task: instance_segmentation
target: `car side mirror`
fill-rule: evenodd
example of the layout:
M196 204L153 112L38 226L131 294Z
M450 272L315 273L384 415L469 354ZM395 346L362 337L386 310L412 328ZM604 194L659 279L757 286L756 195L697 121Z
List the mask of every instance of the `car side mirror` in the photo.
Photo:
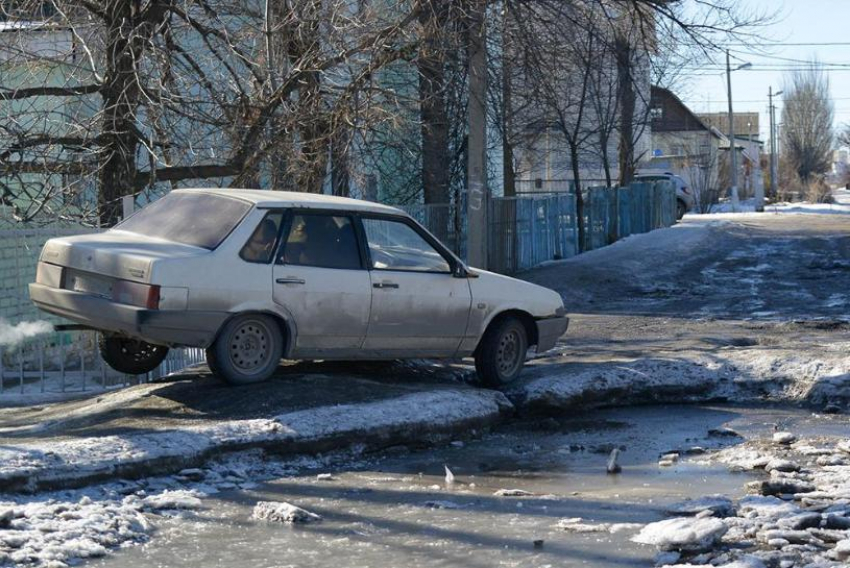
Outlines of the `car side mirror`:
M461 263L458 263L455 267L452 275L456 278L476 278L479 276L471 271L465 266Z

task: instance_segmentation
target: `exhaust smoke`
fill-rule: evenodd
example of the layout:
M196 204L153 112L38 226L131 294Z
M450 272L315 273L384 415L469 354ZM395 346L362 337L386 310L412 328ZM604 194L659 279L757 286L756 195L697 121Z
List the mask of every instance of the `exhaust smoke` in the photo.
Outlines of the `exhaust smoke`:
M40 335L52 332L53 328L52 324L44 320L34 321L27 321L21 322L15 325L10 324L7 320L0 318L0 346L13 347L25 340Z

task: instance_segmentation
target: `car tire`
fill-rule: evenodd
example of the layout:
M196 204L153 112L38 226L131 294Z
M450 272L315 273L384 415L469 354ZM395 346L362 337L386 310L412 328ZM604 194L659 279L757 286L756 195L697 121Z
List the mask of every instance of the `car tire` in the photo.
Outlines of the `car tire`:
M528 346L528 340L526 328L520 320L514 317L504 317L490 324L483 336L475 354L475 366L480 381L483 385L494 388L502 387L511 383L518 377L523 367Z
M145 374L157 368L165 358L169 350L168 347L150 344L142 340L115 335L100 334L98 340L101 357L111 368L122 373L137 375Z
M241 385L261 382L269 379L278 367L282 356L284 337L279 325L273 318L260 314L245 314L234 317L225 324L212 346L206 350L207 363L212 372L230 384Z
M681 220L687 212L687 207L685 203L683 201L677 200L677 220Z

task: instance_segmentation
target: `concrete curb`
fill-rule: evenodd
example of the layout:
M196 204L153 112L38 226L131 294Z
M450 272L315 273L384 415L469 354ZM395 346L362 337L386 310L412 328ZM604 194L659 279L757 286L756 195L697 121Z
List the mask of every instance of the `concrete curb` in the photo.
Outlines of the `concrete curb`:
M521 387L508 393L508 397L516 406L519 414L556 416L564 411L604 406L616 406L673 402L680 403L694 400L705 401L714 395L721 380L716 373L703 366L688 361L666 360L640 360L618 365L599 365L583 370L564 369L547 376L531 380Z
M724 401L791 404L838 412L850 410L850 383L846 380L850 366L850 359L840 357L828 359L800 357L785 351L778 352L767 349L735 349L715 354L711 357L695 354L680 353L675 356L646 358L625 362L581 366L561 365L538 370L546 373L529 380L506 394L521 415L539 415L556 416L567 411L607 406L629 406L653 404Z
M29 492L78 487L115 478L135 478L173 473L185 468L197 467L215 456L248 448L262 448L277 455L288 456L343 450L353 448L367 452L397 445L424 445L455 437L463 437L476 430L489 428L514 414L514 407L501 392L473 389L441 389L436 391L420 392L376 402L321 407L287 413L271 419L228 421L173 430L158 430L114 436L0 445L0 492Z

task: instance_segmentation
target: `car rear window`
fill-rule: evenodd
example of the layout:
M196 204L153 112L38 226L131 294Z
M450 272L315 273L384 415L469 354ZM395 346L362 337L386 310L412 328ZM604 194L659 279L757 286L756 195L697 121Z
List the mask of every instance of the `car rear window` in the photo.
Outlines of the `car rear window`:
M230 197L205 193L171 193L148 205L118 225L114 229L212 250L218 247L221 243L240 222L252 207L250 203Z

